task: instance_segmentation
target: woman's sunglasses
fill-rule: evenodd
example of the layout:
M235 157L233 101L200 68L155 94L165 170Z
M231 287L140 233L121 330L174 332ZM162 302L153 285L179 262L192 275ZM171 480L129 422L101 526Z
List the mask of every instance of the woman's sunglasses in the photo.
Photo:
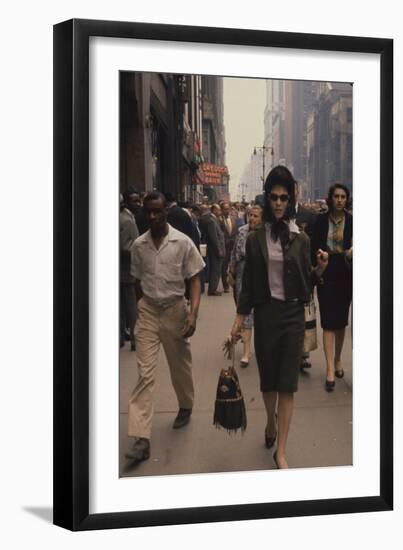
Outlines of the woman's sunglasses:
M279 200L282 202L287 202L289 199L289 195L287 194L283 194L279 195L275 193L270 193L270 200L274 202L278 202L276 201Z

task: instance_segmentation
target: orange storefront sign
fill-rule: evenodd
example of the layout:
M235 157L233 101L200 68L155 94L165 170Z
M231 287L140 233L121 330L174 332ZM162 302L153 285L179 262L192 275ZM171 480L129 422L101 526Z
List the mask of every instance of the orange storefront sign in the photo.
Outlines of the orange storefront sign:
M203 163L201 166L204 176L204 184L209 185L221 185L224 183L223 179L227 180L229 175L228 171L228 167L223 165L218 165L207 163Z

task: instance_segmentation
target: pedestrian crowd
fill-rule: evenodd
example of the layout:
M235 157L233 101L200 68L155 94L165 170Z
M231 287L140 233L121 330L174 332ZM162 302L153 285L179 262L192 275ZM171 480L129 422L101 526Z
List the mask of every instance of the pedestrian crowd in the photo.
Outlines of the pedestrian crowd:
M247 368L252 354L252 330L261 391L267 417L263 441L268 449L275 448L273 459L277 469L288 468L286 445L292 417L294 395L298 388L299 373L311 367L309 350L304 344L308 327L306 308L313 303L316 286L326 366L324 389L328 392L335 391L335 378L344 378L341 356L352 297L352 211L349 188L338 182L331 185L326 200L312 204L299 202L299 187L292 174L284 165L272 168L265 181L263 194L250 203L221 201L211 205L205 196L200 204L179 203L171 194L153 191L146 194L129 187L120 197L120 347L128 340L136 359L139 377L128 402L128 435L133 442L125 456L133 466L150 457L155 375L161 343L166 355L173 387L179 407L172 427L179 430L190 422L194 401L190 337L194 335L202 293L218 299L224 293L232 293L235 315L230 337L232 344L242 341L241 368Z

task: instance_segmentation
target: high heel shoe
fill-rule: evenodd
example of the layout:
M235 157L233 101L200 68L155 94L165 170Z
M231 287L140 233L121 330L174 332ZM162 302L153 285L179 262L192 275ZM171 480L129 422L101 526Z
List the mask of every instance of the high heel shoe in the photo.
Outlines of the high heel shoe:
M335 376L340 379L344 377L344 370L342 369L338 369L340 370L335 370Z
M334 389L335 385L335 381L330 381L327 379L326 378L325 385L325 390L328 392L332 392Z
M265 444L266 448L270 449L271 448L274 446L277 436L277 429L275 434L273 437L269 437L267 434L266 429L265 427ZM276 425L277 423L277 412L275 415Z

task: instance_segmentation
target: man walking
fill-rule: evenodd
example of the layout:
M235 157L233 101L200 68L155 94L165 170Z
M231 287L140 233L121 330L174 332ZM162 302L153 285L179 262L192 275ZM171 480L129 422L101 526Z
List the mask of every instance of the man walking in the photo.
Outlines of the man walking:
M160 344L162 343L168 362L173 387L177 397L179 410L173 425L174 429L182 428L189 422L192 411L194 395L192 372L192 357L188 338L194 335L200 299L200 281L199 274L205 264L191 239L168 224L166 202L165 196L158 192L151 192L144 200L144 213L150 229L134 242L132 269L136 282L136 290L138 294L138 318L136 328L136 348L139 377L129 401L128 436L135 438L133 445L126 456L136 464L149 458L153 408L154 373L157 365ZM190 311L188 311L184 297L185 289L185 279L189 280L190 296Z
M234 245L238 227L237 228L236 217L232 211L229 203L224 201L221 205L221 210L220 225L224 235L225 253L222 263L221 276L224 292L229 292L229 285L227 280L228 274L228 268L231 256L231 253Z
M219 216L222 214L219 205L215 204L211 208L211 212L205 220L205 231L207 248L208 268L208 295L213 296L220 296L222 293L217 290L221 274L223 260L225 256L225 246L224 235L219 223Z

